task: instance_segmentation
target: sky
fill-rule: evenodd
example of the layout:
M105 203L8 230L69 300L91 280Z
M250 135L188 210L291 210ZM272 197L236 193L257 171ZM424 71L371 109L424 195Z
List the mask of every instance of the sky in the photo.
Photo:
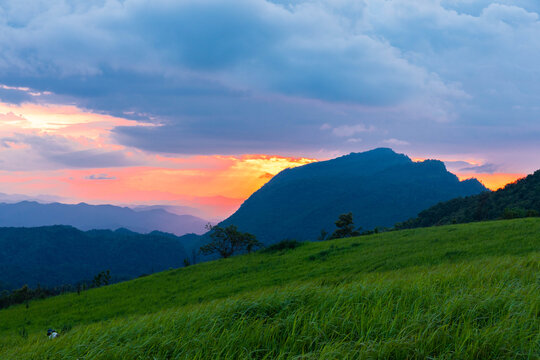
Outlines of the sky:
M327 0L270 1L266 0L0 0L0 194L0 200L30 198L69 202L183 205L197 210L199 215L217 220L230 214L254 191L282 169L377 147L389 147L414 159L440 159L462 179L477 177L492 190L540 168L540 3L535 0Z

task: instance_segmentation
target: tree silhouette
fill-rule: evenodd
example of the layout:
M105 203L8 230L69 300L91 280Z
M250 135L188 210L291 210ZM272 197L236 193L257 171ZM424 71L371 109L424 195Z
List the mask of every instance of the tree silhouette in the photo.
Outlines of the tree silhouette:
M351 212L340 215L338 220L335 223L337 228L334 232L330 237L330 239L344 238L348 237L359 236L360 232L359 231L354 229L353 216Z
M92 286L94 287L98 287L102 286L109 285L111 279L110 270L106 270L99 273L95 276L92 282Z
M253 234L240 232L235 225L230 225L226 227L212 226L210 224L206 226L210 231L211 242L205 245L200 248L201 252L206 255L217 253L223 258L228 258L234 254L244 250L249 253L255 249L262 246L262 245Z

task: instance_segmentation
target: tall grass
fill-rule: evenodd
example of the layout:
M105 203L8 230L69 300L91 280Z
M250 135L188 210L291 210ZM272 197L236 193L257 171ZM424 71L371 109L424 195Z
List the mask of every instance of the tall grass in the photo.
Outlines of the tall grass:
M277 359L294 358L303 359L422 358L455 359L538 358L540 354L540 277L540 221L529 219L405 231L366 237L311 244L280 253L249 255L168 272L87 292L79 296L73 294L31 303L28 309L18 306L0 312L0 359ZM42 332L47 326L65 327L61 337L54 341L47 340Z

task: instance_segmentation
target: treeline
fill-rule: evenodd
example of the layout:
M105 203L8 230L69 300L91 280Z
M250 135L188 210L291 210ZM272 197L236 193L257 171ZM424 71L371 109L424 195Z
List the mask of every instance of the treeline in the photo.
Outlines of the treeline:
M457 223L466 223L470 222L503 219L508 219L540 216L540 170L532 174L495 192L485 192L478 195L462 198L458 198L445 202L440 203L419 213L418 217L396 224L397 229L424 227Z
M82 291L103 286L113 283L111 275L109 270L98 273L91 281L82 281L74 285L69 284L60 286L50 287L43 287L39 284L34 288L30 288L27 284L18 289L10 291L5 290L0 293L0 309L6 308L13 305L25 304L28 309L30 301L35 300L42 299L66 293L72 293L77 292L79 295Z
M71 285L66 285L54 287L42 287L39 285L35 288L31 288L25 285L20 288L12 291L4 290L0 295L0 309L6 308L10 306L24 303L28 308L30 300L42 299L73 291L76 289Z

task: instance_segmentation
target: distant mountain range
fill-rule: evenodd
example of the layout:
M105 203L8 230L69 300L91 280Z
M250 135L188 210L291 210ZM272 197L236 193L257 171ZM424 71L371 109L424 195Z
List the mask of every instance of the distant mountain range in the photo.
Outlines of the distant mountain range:
M478 195L461 198L457 198L446 202L440 203L421 212L417 217L396 225L400 228L408 228L423 227L456 223L464 223L476 221L480 221L531 216L539 216L540 212L540 169L533 174L494 192L484 193Z
M314 163L282 171L246 200L236 213L221 223L223 225L234 224L242 231L253 233L261 241L267 244L290 238L301 240L316 240L322 229L330 233L335 229L334 223L340 214L353 212L355 224L365 230L377 227L391 227L397 222L416 216L419 212L442 201L458 197L477 194L488 191L477 179L461 181L453 174L448 172L441 161L433 160L414 162L408 157L386 148L380 148L362 153L354 153L331 160Z
M57 203L43 204L31 201L24 201L16 203L0 203L0 226L23 227L31 227L55 225L70 225L82 230L101 229L107 229L114 230L120 228L124 228L141 233L148 233L155 230L181 235L189 233L201 234L205 232L206 220L190 215L181 215L173 214L163 209L156 208L138 210L110 205L91 205L83 203L74 205Z
M38 284L45 286L54 286L66 284L74 284L82 280L91 280L97 273L109 269L114 280L125 280L144 274L182 266L183 259L189 257L180 239L174 235L157 232L143 235L124 229L114 231L106 230L95 230L84 232L69 226L51 226L31 228L0 228L0 290L16 288L26 284L34 288Z

